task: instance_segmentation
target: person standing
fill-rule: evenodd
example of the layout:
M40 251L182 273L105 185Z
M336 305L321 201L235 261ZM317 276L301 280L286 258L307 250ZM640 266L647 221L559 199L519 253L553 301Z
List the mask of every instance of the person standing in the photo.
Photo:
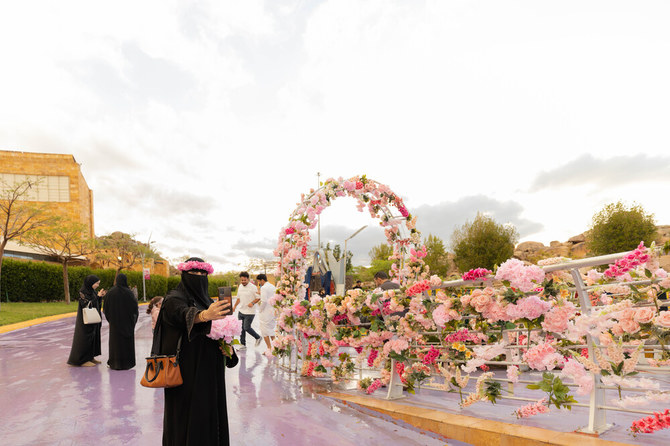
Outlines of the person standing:
M258 296L256 286L250 283L248 272L244 271L239 274L240 280L240 284L237 291L237 297L233 309L233 313L239 306L238 319L242 320L242 331L240 337L241 349L246 348L246 333L249 333L255 340L255 345L258 346L263 338L250 326L255 318L255 305L260 301L260 297Z
M260 285L260 303L258 311L258 316L259 318L261 337L262 335L268 350L264 353L266 356L270 356L272 352L272 348L271 341L274 340L275 330L275 310L270 303L270 299L275 295L276 289L274 285L268 282L266 274L260 274L256 277L259 287Z
M127 370L132 368L136 365L135 354L134 330L138 317L138 302L132 291L128 286L126 274L118 273L116 280L116 285L110 289L106 296L105 303L103 308L105 316L109 324L109 358L107 364L112 370Z
M82 310L89 305L100 313L101 305L101 299L106 293L104 289L97 290L100 284L100 279L94 275L87 275L79 293L79 299L75 327L71 349L67 364L74 366L79 366L90 367L101 363L95 357L101 355L101 339L100 335L101 323L89 324L84 324Z
M174 355L179 346L179 362L183 385L164 389L163 446L227 446L230 442L226 399L225 368L235 367L239 360L233 349L232 357L225 361L218 342L207 337L212 327L211 321L225 318L230 308L230 303L222 300L215 302L208 295L208 275L214 271L211 265L196 257L192 257L177 266L181 273L181 283L166 295L157 321L154 342L161 342L156 351L163 355Z

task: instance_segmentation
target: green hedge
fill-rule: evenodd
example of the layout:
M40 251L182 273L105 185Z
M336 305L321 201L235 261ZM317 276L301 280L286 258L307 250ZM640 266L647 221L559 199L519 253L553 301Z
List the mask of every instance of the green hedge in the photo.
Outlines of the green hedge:
M3 301L24 302L59 301L64 301L63 277L62 266L53 263L21 261L5 257L2 262L2 269L0 287ZM71 300L75 300L86 276L94 273L101 281L100 287L108 290L112 287L116 273L114 269L93 269L89 267L69 266L68 273ZM164 296L178 285L181 279L179 275L166 278L158 275L152 275L150 279L146 281L146 296L148 300L156 296ZM137 286L138 297L141 301L143 297L142 278L142 272L136 271L122 271L128 278L129 287ZM218 296L217 288L226 285L225 279L209 278L209 296ZM237 287L233 285L233 293Z
M5 257L2 262L2 271L0 279L1 299L10 301L21 302L64 301L63 272L61 266L53 263L21 261ZM112 287L116 273L115 269L92 269L88 267L70 266L68 272L71 300L76 298L86 276L93 273L101 279L101 287L108 290ZM169 279L158 275L153 275L146 283L146 296L148 300L155 296L167 294ZM129 287L137 286L139 300L143 298L142 285L142 273L137 271L123 271L128 277ZM180 277L176 277L178 283Z

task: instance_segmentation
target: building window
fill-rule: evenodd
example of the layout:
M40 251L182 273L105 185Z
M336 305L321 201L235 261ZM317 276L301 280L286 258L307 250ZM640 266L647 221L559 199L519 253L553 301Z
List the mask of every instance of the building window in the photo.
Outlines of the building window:
M33 181L36 185L29 189L22 199L28 201L51 202L70 202L69 180L69 176L44 176L4 173L0 173L0 188L5 189L28 180Z

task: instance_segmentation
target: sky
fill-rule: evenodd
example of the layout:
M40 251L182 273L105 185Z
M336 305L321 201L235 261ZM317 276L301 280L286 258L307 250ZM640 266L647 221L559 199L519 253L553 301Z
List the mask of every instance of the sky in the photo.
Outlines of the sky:
M279 234L301 197L323 179L362 175L386 185L403 198L423 235L439 235L448 247L452 232L482 212L501 223L515 224L522 241L564 241L587 230L595 213L613 201L642 205L661 225L670 224L670 81L670 3L666 1L417 1L403 0L255 1L26 1L3 4L0 14L0 150L73 154L94 194L96 236L120 230L149 241L170 261L196 254L211 262L217 271L240 270L251 257L270 259ZM370 248L386 240L377 222L356 210L354 200L342 197L321 214L321 242L339 244L365 224L369 226L347 243L355 265L366 264Z

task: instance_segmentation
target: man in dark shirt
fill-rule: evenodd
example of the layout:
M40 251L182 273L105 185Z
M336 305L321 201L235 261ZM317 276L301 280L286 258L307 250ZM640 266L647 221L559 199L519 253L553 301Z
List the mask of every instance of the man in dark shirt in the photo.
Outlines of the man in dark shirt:
M381 290L399 289L400 285L396 283L390 281L387 273L383 271L378 271L374 276L374 281L377 287L383 289Z

